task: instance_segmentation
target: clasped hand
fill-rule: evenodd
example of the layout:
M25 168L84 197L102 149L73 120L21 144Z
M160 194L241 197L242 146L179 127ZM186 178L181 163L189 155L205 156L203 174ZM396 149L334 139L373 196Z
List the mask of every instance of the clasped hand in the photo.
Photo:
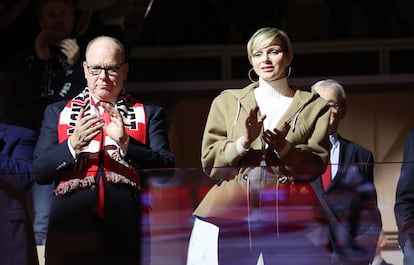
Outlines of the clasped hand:
M246 120L246 136L244 142L241 143L246 150L254 140L262 133L262 138L268 145L272 149L277 152L281 151L283 149L287 142L285 138L290 128L290 125L286 123L284 127L280 130L276 129L270 130L265 130L263 133L263 122L267 115L263 115L258 118L257 119L257 115L259 111L259 107L257 106L250 110L249 116Z
M110 122L106 125L103 118L98 115L85 115L84 110L85 109L81 109L75 125L74 131L69 140L71 145L78 154L84 147L89 145L90 141L96 137L100 133L102 129L106 132L106 134L120 145L127 143L128 136L125 129L122 117L118 110L110 103L102 103L101 105L109 114L110 118Z
M287 123L285 123L283 128L280 130L276 129L273 129L273 133L271 130L265 130L263 133L262 137L263 139L268 145L271 148L277 153L279 153L285 146L287 142L285 138L291 126Z

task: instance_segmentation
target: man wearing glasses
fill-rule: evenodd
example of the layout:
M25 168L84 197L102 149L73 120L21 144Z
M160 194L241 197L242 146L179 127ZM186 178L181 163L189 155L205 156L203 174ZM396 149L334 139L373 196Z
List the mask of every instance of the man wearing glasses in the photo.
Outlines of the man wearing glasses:
M318 197L324 213L322 220L327 223L329 234L326 246L331 251L335 264L346 264L359 265L370 264L375 255L378 238L382 228L381 216L377 204L377 197L374 182L374 160L372 152L356 143L341 137L338 132L339 124L345 116L347 108L345 91L342 85L335 80L327 79L316 82L312 87L322 98L326 100L331 109L328 133L331 144L330 157L330 162L325 173L320 179L316 179L312 185Z
M60 264L141 264L140 254L141 228L140 176L138 168L174 168L174 157L170 150L163 110L158 106L142 103L124 92L123 83L126 79L129 65L125 60L125 51L123 45L112 37L101 36L91 40L86 49L86 59L83 65L87 86L82 92L67 102L60 102L47 107L38 141L35 150L32 171L39 184L55 183L55 197L50 218L48 236L46 242L46 261L47 265Z

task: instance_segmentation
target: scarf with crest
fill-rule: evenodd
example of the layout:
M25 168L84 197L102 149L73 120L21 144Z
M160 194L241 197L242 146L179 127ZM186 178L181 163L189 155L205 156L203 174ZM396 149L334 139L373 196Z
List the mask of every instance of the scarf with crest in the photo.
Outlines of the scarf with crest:
M99 169L103 169L106 180L113 183L121 183L129 185L139 189L140 185L139 176L138 172L135 167L123 159L120 146L103 131L90 141L89 145L83 148L77 157L74 167L69 174L64 175L55 190L55 195L63 195L77 189L86 188L95 186L95 178ZM70 100L61 112L59 117L58 126L58 137L59 143L63 142L73 134L75 125L81 109L84 109L84 115L100 115L98 107L91 95L87 87L82 92ZM115 106L122 116L126 131L129 136L142 144L146 145L146 117L144 105L122 91L115 105Z

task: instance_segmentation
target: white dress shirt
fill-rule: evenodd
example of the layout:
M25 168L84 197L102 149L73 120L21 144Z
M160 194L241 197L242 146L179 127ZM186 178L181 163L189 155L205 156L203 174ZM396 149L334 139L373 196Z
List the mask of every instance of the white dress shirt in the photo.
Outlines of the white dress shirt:
M336 133L332 135L329 135L329 139L331 144L330 155L331 166L332 174L331 173L332 179L333 179L337 173L338 169L339 161L340 148L340 144L338 140L338 134Z

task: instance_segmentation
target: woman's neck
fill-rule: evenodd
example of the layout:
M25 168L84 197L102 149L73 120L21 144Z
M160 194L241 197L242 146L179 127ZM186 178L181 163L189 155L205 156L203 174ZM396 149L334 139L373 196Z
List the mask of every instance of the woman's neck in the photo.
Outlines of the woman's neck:
M271 87L282 95L287 97L291 97L294 95L294 91L293 89L289 87L288 83L287 78L283 78L271 81L267 81L261 78L259 78L259 86L263 85L264 86Z

